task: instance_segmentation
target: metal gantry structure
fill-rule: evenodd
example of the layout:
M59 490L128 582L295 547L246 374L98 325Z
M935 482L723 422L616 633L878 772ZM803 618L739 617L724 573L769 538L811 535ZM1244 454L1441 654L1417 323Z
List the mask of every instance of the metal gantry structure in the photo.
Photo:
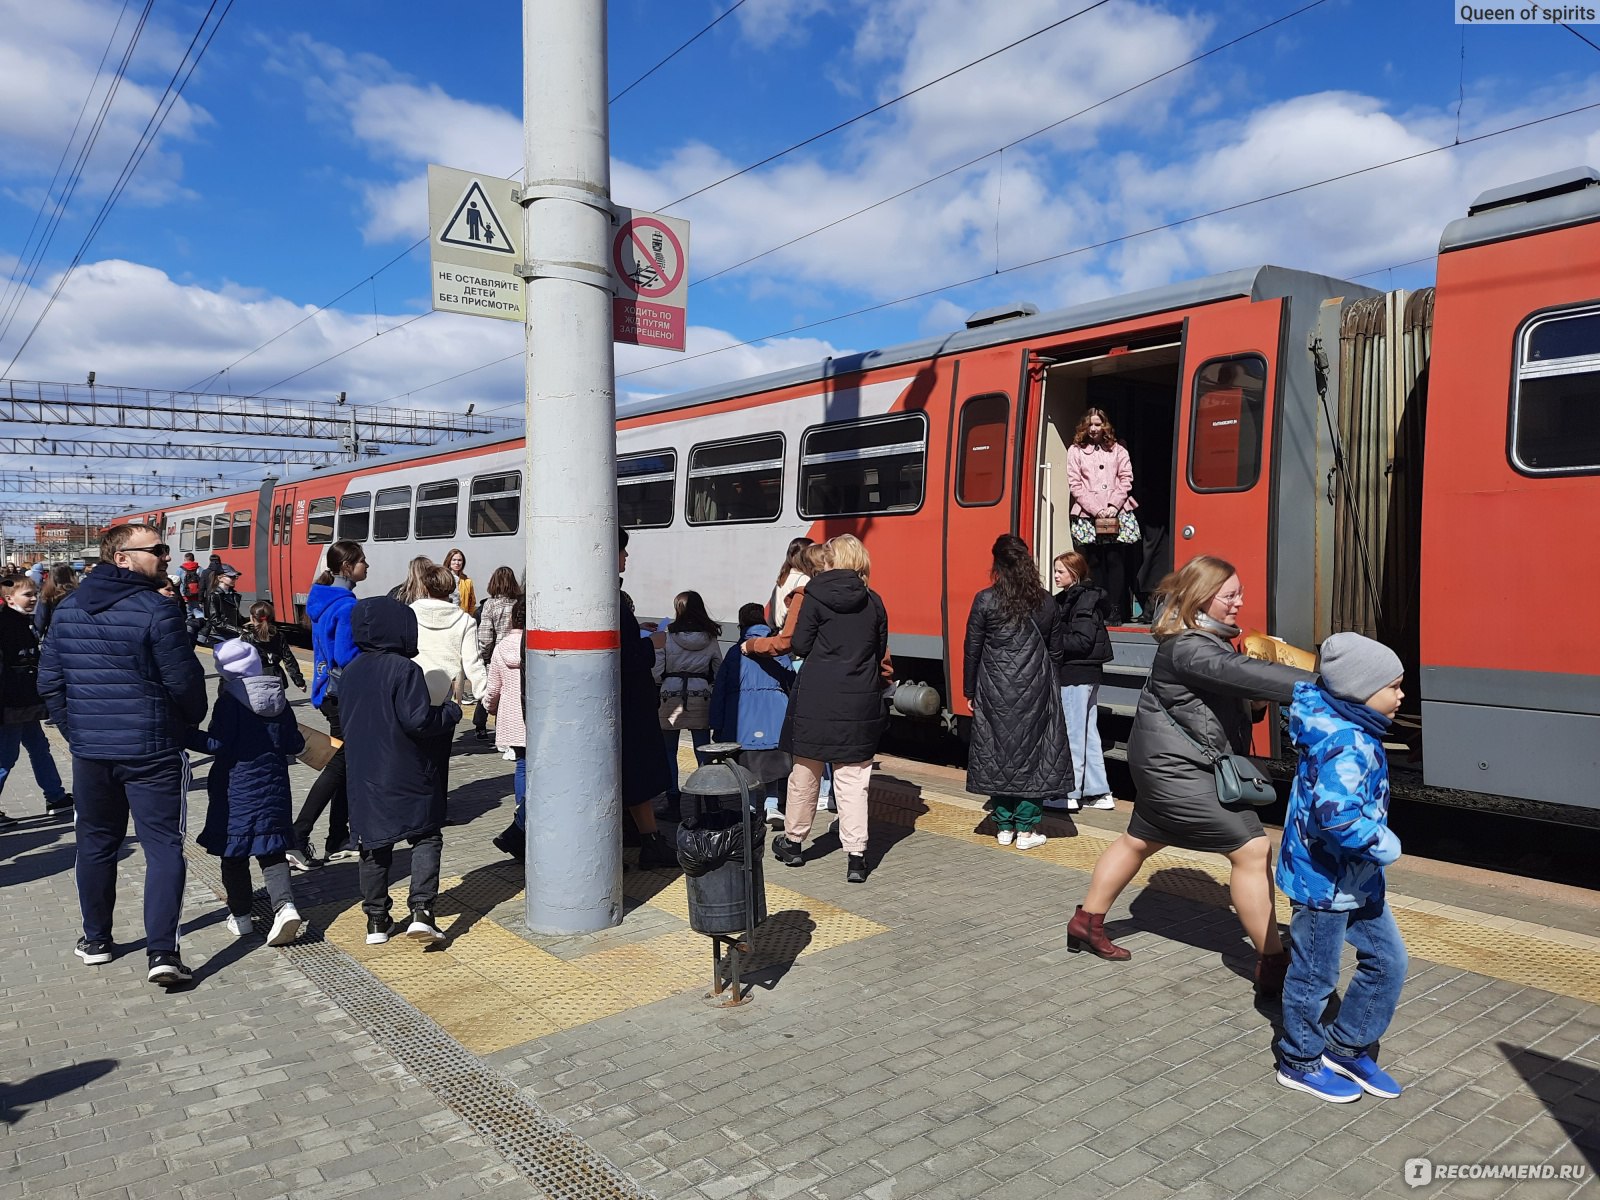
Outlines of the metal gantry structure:
M45 456L83 459L100 458L130 460L171 460L220 463L243 463L324 467L351 461L348 449L319 449L308 447L219 446L214 444L146 441L124 441L61 439L45 437L0 437L0 455ZM379 454L375 448L365 446L362 452L369 457Z
M407 446L427 446L456 437L520 430L520 419L430 410L405 409L324 402L69 383L6 380L0 393L0 418L12 424L160 430L164 432L218 434L248 437L368 441Z
M238 478L163 475L154 471L147 475L120 473L14 471L0 471L0 491L5 494L98 495L137 497L149 496L174 498L237 491L248 481Z

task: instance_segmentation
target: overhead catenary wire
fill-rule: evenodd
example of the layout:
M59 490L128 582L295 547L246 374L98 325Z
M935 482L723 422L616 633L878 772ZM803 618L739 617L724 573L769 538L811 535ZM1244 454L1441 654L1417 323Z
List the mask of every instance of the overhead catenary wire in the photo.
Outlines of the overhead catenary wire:
M747 0L736 0L731 6L626 86L609 98L608 105L613 105L667 64L740 8Z
M82 178L84 168L104 126L116 95L127 74L128 67L154 4L154 0L147 0L124 48L117 67L90 128L75 158L66 180L31 256L24 250L23 272L0 317L0 340L4 339L43 262L43 258L59 227L65 212Z
M0 371L0 379L8 376L49 313L122 194L204 56L235 1L228 0L196 53L195 48L219 0L212 0L155 108L111 191L103 202L71 261L4 371Z
M1107 4L1111 0L1094 0L1090 4L1037 30L854 115L733 172L706 184L662 206L662 211L666 211L775 161L898 104L951 78L1072 21Z

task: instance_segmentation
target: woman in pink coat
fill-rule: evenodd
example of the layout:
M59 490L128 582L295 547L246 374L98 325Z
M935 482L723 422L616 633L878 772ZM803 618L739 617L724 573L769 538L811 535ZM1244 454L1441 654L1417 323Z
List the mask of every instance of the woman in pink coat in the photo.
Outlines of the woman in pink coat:
M1093 578L1106 590L1108 598L1108 624L1121 624L1127 619L1126 548L1140 541L1140 531L1133 510L1138 506L1132 495L1133 473L1129 453L1117 440L1113 427L1102 409L1088 408L1077 425L1073 443L1067 451L1067 472L1071 498L1071 532L1076 549L1088 560ZM1117 518L1119 525L1116 533L1098 534L1095 527L1096 518Z

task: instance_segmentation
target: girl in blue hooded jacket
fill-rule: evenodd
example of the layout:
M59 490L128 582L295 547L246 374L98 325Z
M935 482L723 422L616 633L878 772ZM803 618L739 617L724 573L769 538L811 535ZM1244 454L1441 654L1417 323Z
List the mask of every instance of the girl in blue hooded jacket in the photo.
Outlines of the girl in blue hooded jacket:
M774 829L783 827L779 795L792 767L792 757L778 746L788 708L789 692L796 678L790 656L745 655L741 649L746 639L771 636L762 604L749 602L739 609L740 638L723 660L716 675L710 707L710 723L718 742L737 741L743 749L739 761L763 783L765 821Z
M1387 826L1390 789L1383 736L1401 706L1403 665L1392 649L1349 631L1331 636L1321 646L1319 682L1295 684L1288 726L1299 755L1276 873L1277 885L1292 903L1290 962L1282 991L1283 1031L1276 1044L1279 1084L1333 1102L1354 1101L1365 1092L1378 1097L1398 1097L1402 1087L1374 1060L1375 1047L1394 1015L1407 969L1407 953L1392 911L1386 906L1383 868L1400 857L1400 842ZM1357 951L1356 971L1335 1019L1325 1024L1326 999L1337 990L1343 945L1348 941Z

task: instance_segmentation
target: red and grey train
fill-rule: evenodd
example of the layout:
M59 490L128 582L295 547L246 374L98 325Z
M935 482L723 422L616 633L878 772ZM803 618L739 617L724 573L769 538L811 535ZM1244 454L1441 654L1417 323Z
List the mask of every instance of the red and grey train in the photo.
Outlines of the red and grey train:
M617 447L619 519L633 532L627 586L643 614L665 613L675 592L694 587L725 621L745 602L765 600L790 537L861 536L891 617L891 647L900 677L933 688L946 721L963 720L961 643L971 597L987 583L988 549L999 532L1018 532L1036 546L1042 567L1070 545L1065 450L1087 405L1106 410L1132 458L1149 571L1206 551L1237 563L1247 591L1240 625L1310 648L1334 628L1358 628L1393 643L1408 661L1409 738L1426 786L1579 809L1600 810L1600 635L1582 614L1600 586L1594 535L1600 506L1600 173L1580 169L1485 193L1442 233L1435 288L1387 294L1334 278L1265 265L1040 314L1027 307L976 314L960 332L618 409ZM365 543L375 586L399 581L411 556L464 548L472 575L523 562L520 439L487 438L264 482L257 490L130 515L158 522L176 549L219 554L242 572L241 592L272 602L280 622L296 622L329 542L342 537ZM1146 629L1118 627L1101 717L1113 726L1130 711L1154 647ZM1275 750L1275 723L1264 723L1258 750Z

